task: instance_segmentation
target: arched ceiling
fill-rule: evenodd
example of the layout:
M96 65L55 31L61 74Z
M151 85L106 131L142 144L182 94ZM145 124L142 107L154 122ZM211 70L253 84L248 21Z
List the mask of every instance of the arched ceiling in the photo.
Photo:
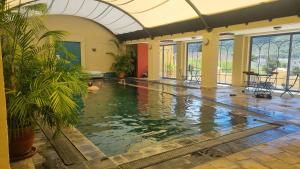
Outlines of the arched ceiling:
M95 0L34 0L28 1L30 0L23 0L22 3L32 4L37 3L43 3L47 4L48 10L47 14L52 15L69 15L76 16L88 19L93 21L102 25L116 35L133 32L143 29L143 26L136 20L121 9L112 5L108 3ZM18 4L18 0L11 0L7 2L9 2Z
M21 0L24 3L43 3L47 4L49 10L49 14L73 15L85 18L101 24L115 34L120 40L128 40L185 32L205 29L210 30L216 27L224 26L261 20L294 15L300 15L299 8L300 0ZM10 7L17 4L20 0L6 0Z

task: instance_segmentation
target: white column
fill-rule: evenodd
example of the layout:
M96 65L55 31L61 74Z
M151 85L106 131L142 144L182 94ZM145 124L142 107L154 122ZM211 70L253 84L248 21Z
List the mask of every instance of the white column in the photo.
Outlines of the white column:
M202 53L202 78L201 87L208 88L213 88L217 87L217 71L218 63L219 43L219 37L218 33L210 32L211 33L206 33L202 34L203 38ZM206 41L206 45L205 43Z
M184 42L177 42L176 44L177 48L176 65L176 79L179 80L183 80L184 75L185 77L186 71L186 43Z
M148 80L159 80L161 76L162 64L161 66L162 60L162 58L160 56L160 41L156 40L153 40L149 42L148 59Z
M241 36L243 35L239 35L234 37L234 45L233 58L232 77L232 85L238 87L243 86L244 82L244 77L243 72L248 70L249 52L249 37Z

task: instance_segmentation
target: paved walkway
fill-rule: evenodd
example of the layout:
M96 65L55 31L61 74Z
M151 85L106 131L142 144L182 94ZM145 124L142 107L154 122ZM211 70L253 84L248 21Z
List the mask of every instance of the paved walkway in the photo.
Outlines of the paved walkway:
M140 82L140 84L146 83L147 87L160 89L159 90L178 95L190 95L201 98L204 98L228 105L243 108L249 111L253 111L262 113L267 115L273 118L273 119L280 120L300 125L300 96L298 95L292 98L288 95L283 96L285 97L280 97L280 93L273 92L273 99L268 99L256 98L250 93L246 94L242 92L243 88L238 87L224 86L218 86L218 88L208 89L204 88L202 89L192 86L192 88L182 87L183 86L181 81L171 80L160 80L162 81L152 83ZM237 96L230 96L230 94L234 94Z
M215 160L198 166L192 169L300 169L300 132L285 136L270 142L262 144L240 152L230 155L226 157Z

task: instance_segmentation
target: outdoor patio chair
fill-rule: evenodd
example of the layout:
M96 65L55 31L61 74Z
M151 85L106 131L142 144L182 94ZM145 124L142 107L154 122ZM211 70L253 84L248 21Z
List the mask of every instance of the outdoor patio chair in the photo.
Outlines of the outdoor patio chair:
M297 74L296 78L292 84L288 86L285 85L287 84L283 84L281 85L285 87L285 91L279 96L281 97L286 93L287 93L292 97L294 97L293 92L292 94L291 90L296 84L299 78L300 74Z

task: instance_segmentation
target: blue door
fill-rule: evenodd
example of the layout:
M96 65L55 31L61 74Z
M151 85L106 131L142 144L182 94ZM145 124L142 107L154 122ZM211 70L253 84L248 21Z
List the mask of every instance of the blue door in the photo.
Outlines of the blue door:
M69 41L65 41L63 42L62 42L64 47L65 47L66 51L67 50L74 55L75 58L73 59L71 63L73 64L80 65L81 65L81 51L80 42L73 42ZM65 58L66 57L65 52L61 51L57 51L57 53L61 58Z

